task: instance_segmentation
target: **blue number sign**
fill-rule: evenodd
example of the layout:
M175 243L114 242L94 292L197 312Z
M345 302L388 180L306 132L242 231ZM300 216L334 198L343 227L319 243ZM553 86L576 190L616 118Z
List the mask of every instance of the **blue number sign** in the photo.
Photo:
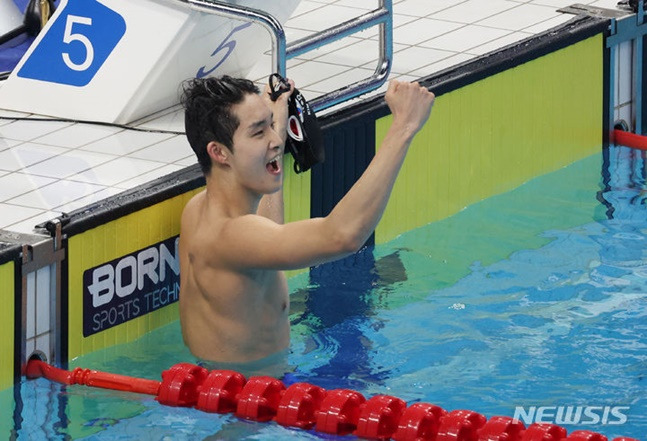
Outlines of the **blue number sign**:
M19 77L80 87L88 84L95 76L123 36L126 30L126 22L120 14L94 0L69 0L60 15L17 74Z

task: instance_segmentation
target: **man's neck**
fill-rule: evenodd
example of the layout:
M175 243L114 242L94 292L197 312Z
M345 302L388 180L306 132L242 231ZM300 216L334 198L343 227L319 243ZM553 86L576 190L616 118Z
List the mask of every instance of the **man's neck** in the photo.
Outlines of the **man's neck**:
M262 196L255 194L248 189L237 184L228 179L220 179L215 176L210 176L206 178L206 190L209 201L219 208L227 217L237 217L256 213Z

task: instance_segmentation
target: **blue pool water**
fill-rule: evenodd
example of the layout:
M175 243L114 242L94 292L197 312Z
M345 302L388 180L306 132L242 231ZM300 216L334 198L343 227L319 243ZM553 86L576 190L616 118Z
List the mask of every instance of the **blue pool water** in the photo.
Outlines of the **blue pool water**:
M613 146L604 152L529 182L514 191L482 201L445 220L411 231L384 245L369 248L348 259L315 269L290 281L292 304L292 342L289 362L296 367L289 381L306 381L328 389L351 388L366 395L391 394L410 402L431 402L447 409L471 409L489 417L497 415L513 416L518 408L526 412L538 407L588 409L574 424L561 423L569 430L592 430L611 437L626 436L647 440L647 197L645 153ZM148 440L218 440L337 439L323 434L283 428L273 423L247 422L234 417L160 405L151 397L75 386L64 388L44 380L23 381L11 423L17 439ZM177 322L130 343L76 359L72 365L153 379L176 362L193 360L183 345Z

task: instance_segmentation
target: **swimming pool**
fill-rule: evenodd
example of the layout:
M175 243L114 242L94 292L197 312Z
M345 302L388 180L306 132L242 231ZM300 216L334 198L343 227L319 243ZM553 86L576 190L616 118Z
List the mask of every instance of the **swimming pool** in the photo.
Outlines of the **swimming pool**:
M515 411L531 412L531 408L589 408L589 413L601 416L604 408L616 408L603 425L581 416L579 424L560 424L569 430L592 430L611 437L626 436L643 439L647 430L647 248L647 193L644 152L614 147L555 172L532 180L515 190L477 203L446 219L409 232L385 244L369 248L345 260L316 268L290 280L292 310L291 381L306 381L328 389L351 388L365 395L390 394L410 402L430 402L447 409L472 409L489 417L496 415L514 416ZM65 388L41 379L22 382L13 421L18 439L153 440L234 439L262 440L335 438L327 435L284 428L274 424L243 421L229 415L208 414L196 410L161 406L151 397L74 386ZM130 344L113 347L75 359L71 365L153 379L174 363L193 360L182 343L177 321Z

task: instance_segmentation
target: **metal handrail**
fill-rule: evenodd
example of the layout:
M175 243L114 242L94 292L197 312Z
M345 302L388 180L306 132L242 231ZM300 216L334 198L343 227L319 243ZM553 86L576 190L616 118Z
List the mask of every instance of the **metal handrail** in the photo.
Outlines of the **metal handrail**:
M266 29L270 35L272 46L272 70L286 77L286 65L288 60L371 27L379 26L379 58L377 67L372 76L335 90L313 99L310 104L315 111L319 111L341 103L378 88L386 81L391 69L393 55L392 42L392 0L379 0L379 8L340 24L298 40L287 46L282 24L271 15L264 11L252 8L224 3L217 0L179 0L191 5L194 9L217 15L249 21L260 25Z

